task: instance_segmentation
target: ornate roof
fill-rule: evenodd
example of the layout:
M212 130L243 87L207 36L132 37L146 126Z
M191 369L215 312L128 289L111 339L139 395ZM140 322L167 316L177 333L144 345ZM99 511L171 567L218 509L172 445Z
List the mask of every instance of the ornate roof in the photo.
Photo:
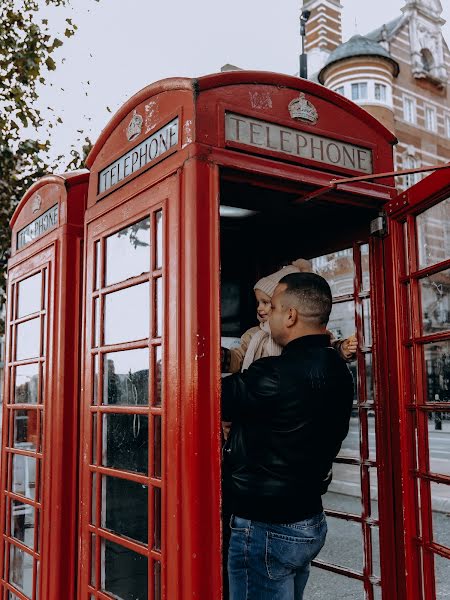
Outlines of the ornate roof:
M398 63L393 59L387 50L374 40L360 35L355 35L346 42L338 47L331 53L319 74L319 80L322 84L324 80L324 74L328 67L347 58L372 56L379 57L388 61L394 66L394 75L396 76L399 71Z

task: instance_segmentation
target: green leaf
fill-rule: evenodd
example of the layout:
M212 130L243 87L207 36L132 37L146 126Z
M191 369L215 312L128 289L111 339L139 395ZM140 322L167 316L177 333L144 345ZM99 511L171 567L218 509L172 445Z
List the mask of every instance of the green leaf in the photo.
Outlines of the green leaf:
M56 69L56 64L54 60L49 56L45 61L45 63L49 71L57 70Z

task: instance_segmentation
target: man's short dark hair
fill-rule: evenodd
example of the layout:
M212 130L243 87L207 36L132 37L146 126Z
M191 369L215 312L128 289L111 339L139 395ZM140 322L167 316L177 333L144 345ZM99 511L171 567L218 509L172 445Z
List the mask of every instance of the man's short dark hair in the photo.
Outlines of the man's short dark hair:
M287 289L283 293L288 295L292 301L292 307L296 309L303 320L316 325L327 325L332 307L332 295L330 287L326 280L322 277L314 273L292 273L282 278L279 283L287 285Z

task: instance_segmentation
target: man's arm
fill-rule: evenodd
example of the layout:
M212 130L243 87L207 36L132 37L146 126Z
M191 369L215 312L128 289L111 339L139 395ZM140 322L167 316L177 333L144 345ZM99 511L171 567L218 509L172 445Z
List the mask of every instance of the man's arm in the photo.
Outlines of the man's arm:
M272 409L274 398L279 394L279 375L274 363L274 359L270 357L255 361L245 372L234 374L222 380L222 420L231 421L255 415L268 414Z

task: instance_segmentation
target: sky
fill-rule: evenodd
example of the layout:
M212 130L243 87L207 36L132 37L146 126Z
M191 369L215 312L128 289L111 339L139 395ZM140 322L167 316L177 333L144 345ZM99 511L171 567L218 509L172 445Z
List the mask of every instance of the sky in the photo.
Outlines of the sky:
M57 70L49 75L46 85L40 89L40 107L45 117L57 114L64 120L53 132L53 153L69 156L70 143L89 135L94 142L114 113L130 96L154 81L173 76L197 76L219 71L222 65L229 63L248 69L275 71L290 74L297 73L300 42L298 21L302 1L297 0L228 0L221 2L214 0L162 0L72 0L69 8L42 8L42 18L49 17L55 32L65 30L65 18L72 18L78 27L77 35L65 41L56 54ZM398 16L406 0L341 0L343 7L343 41L357 33L363 35ZM444 36L450 45L450 1L443 0Z

